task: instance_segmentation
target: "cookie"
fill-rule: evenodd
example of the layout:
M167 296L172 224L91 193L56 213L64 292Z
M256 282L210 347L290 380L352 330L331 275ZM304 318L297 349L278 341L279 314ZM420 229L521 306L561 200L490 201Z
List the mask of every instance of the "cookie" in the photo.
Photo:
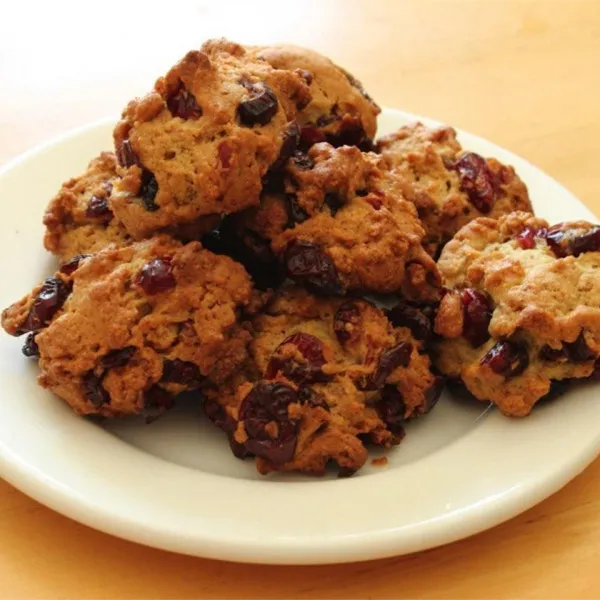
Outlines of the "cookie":
M600 353L600 227L581 221L551 226L544 220L520 211L498 219L479 218L462 228L443 250L438 265L448 292L441 301L434 326L441 339L435 349L435 363L442 373L462 382L474 397L495 403L505 415L526 416L539 400L555 392L561 382L593 376Z
M206 380L219 382L230 376L246 358L249 334L239 323L239 311L253 299L250 280L243 268L226 257L219 257L202 248L198 241L183 245L166 236L157 237L122 247L110 246L91 257L69 263L2 314L2 326L11 335L29 334L24 349L25 355L39 357L39 383L63 399L78 413L111 417L130 414L155 415L169 407L178 393L198 388Z
M223 40L212 40L204 44L200 51L191 51L163 77L159 78L150 94L129 103L114 131L115 148L122 178L115 187L112 203L114 213L133 237L139 239L165 227L192 222L205 215L232 213L258 203L262 178L276 162L288 156L299 142L299 130L293 118L310 102L310 91L304 79L292 71L274 69L267 63L252 57L239 45Z
M283 288L251 323L254 338L250 344L250 358L243 372L237 373L227 385L206 389L205 411L209 418L228 433L232 449L238 457L256 455L258 470L262 473L273 471L298 471L318 475L323 474L328 463L337 463L343 475L348 475L359 469L367 459L366 443L388 448L399 443L403 436L402 423L430 411L442 391L442 380L432 372L429 359L424 350L424 341L417 340L408 326L395 327L382 311L365 300L315 297L301 288Z
M267 62L276 69L296 70L304 76L309 85L312 98L311 102L298 113L297 120L301 128L301 144L305 149L316 143L326 141L335 146L356 145L364 149L371 149L377 126L377 116L381 111L379 107L366 92L360 82L349 73L324 56L312 50L291 45L281 45L264 47L250 48L250 52L258 58Z
M259 248L266 260L270 250L274 259L285 267L286 275L299 284L326 295L343 294L350 291L388 293L400 293L407 299L431 302L439 297L439 278L435 263L422 246L424 234L413 205L402 197L395 188L395 180L379 169L380 157L371 153L363 153L356 147L345 146L337 149L325 142L311 147L306 154L297 151L286 164L279 177L270 181L258 207L234 216L237 243L247 238L253 240L248 249L249 256Z
M377 150L381 154L388 169L397 179L407 199L414 203L427 233L426 245L432 255L437 256L442 247L463 226L475 218L484 216L498 218L513 211L533 212L526 186L517 175L513 167L504 165L492 157L487 159L475 153L463 150L456 138L456 131L449 127L429 128L418 122L401 128L396 132L378 139Z
M44 240L45 248L57 256L60 262L65 262L78 255L92 254L112 243L125 244L131 242L131 238L119 221L115 219L110 206L110 197L117 175L115 154L108 152L104 152L91 161L83 174L64 183L58 193L48 204L43 221L46 228Z

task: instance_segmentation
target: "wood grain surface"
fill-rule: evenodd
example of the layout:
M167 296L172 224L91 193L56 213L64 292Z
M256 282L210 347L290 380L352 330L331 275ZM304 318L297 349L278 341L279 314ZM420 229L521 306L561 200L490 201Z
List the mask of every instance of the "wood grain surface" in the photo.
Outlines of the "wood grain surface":
M379 103L436 118L489 139L532 161L562 183L600 215L600 1L530 1L454 0L448 1L350 0L167 2L106 2L91 3L7 2L0 5L0 165L35 145L69 129L111 114L116 117L129 98L141 93L178 57L208 37L225 36L246 43L290 42L310 46L326 54L356 74ZM0 598L403 598L600 598L600 460L557 494L514 520L462 542L415 555L361 564L317 567L248 566L185 557L136 545L93 531L47 509L5 483L0 483ZM12 200L1 198L3 211Z

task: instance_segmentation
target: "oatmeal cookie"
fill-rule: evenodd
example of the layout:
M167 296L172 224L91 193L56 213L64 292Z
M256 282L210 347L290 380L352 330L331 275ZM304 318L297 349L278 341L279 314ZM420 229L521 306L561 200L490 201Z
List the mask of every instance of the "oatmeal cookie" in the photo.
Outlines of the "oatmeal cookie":
M553 383L590 377L594 374L600 351L600 227L582 221L557 224L551 228L545 220L518 211L499 219L479 218L462 228L441 254L439 268L448 291L440 304L435 323L436 332L443 338L437 345L435 362L441 372L464 383L469 392L481 400L492 401L507 416L526 416L539 400L557 388Z
M428 412L442 393L442 379L433 373L422 341L413 334L404 315L404 325L395 327L380 309L360 298L351 300L316 297L302 289L292 287L283 289L251 323L254 338L250 345L250 358L244 372L237 373L226 385L206 390L205 411L209 418L228 433L232 449L238 457L256 455L258 470L262 473L277 470L322 474L330 460L338 464L342 474L350 474L360 468L368 458L365 443L388 447L398 444L404 435L402 425L404 421Z
M115 219L110 207L110 197L117 175L115 154L108 152L104 152L91 161L83 174L65 182L58 193L50 202L46 210L43 221L46 228L44 240L45 248L57 256L60 262L65 262L78 255L92 254L112 243L125 245L132 240L120 222Z
M401 128L396 132L378 139L377 150L383 157L388 169L398 180L407 199L414 203L427 233L427 248L435 257L443 245L463 226L475 218L485 216L496 218L514 211L533 212L526 186L517 175L513 167L504 165L493 158L486 159L473 152L464 151L457 140L455 130L449 127L429 128L418 122Z
M2 313L2 326L11 335L29 334L24 349L25 355L39 357L40 370L39 383L63 399L78 413L110 417L129 414L154 415L169 407L176 394L199 387L205 379L219 382L231 375L246 358L250 335L238 322L239 310L250 302L252 289L248 275L241 266L227 258L214 255L195 241L184 246L165 235L126 246L110 246L91 257L72 261Z
M303 75L310 86L312 100L298 115L297 120L301 128L301 144L305 149L316 143L326 141L335 146L356 145L364 149L371 149L377 126L377 115L382 111L365 91L361 83L349 73L324 56L312 50L290 45L251 48L252 55L267 62L276 69L296 70Z
M296 152L286 164L281 176L269 182L259 207L233 216L236 244L248 238L248 257L260 252L267 264L270 256L284 265L288 277L298 283L325 294L342 294L348 291L400 293L408 299L429 302L439 298L439 278L436 266L421 244L424 234L413 205L394 189L395 180L379 169L380 157L371 153L361 153L358 148L347 146L336 149L325 142L313 146L305 153Z
M114 140L122 178L115 187L112 203L114 213L133 237L139 239L165 227L194 221L203 215L231 213L258 203L262 178L273 165L287 157L299 142L299 129L294 120L296 114L310 102L310 91L304 79L296 73L272 68L268 63L254 58L239 45L223 40L212 40L204 44L200 51L191 51L163 77L159 78L150 94L129 103L114 131Z

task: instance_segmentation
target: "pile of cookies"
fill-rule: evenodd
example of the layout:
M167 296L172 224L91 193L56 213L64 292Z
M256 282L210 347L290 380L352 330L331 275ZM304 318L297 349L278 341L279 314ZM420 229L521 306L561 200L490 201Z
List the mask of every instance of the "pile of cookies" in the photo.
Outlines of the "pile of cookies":
M138 414L152 420L171 407L182 392L193 392L208 419L224 431L235 457L255 457L258 471L291 470L321 475L330 463L343 475L353 474L366 462L368 445L391 447L403 440L403 423L430 412L448 379L480 400L492 401L507 415L527 415L538 400L562 389L568 380L593 376L600 351L600 228L581 222L553 226L534 216L526 187L511 167L462 149L451 127L432 129L416 122L376 141L378 107L355 77L316 52L294 47L246 47L224 40L210 40L177 63L146 96L129 102L114 130L114 150L92 159L85 173L66 182L46 208L44 246L60 260L58 271L2 313L2 327L12 335L27 335L23 353L40 361L39 382L81 414L110 418ZM394 297L394 307L383 310L376 296Z

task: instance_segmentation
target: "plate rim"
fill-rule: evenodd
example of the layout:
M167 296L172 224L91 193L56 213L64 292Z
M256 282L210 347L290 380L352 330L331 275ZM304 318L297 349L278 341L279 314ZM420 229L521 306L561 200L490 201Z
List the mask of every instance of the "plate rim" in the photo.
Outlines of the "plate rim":
M587 466L600 453L600 430L579 452L577 457L555 468L551 475L537 473L526 482L511 489L509 495L499 499L490 498L471 508L470 513L459 515L452 512L411 527L396 528L359 534L355 544L344 547L345 539L313 539L300 542L296 539L285 541L275 535L269 540L235 540L213 535L200 539L196 536L186 536L182 530L175 537L162 529L150 526L147 521L124 518L127 512L115 512L84 497L41 472L11 451L0 436L0 475L10 483L39 502L79 522L121 538L155 547L191 555L250 563L275 564L326 564L367 560L418 551L462 539L499 524L526 510L560 489ZM112 116L76 128L43 143L10 160L0 168L0 180L18 166L87 133L114 123ZM526 160L480 137L458 130L460 136L480 141L511 161L527 165L556 189L571 197L593 217L593 213L564 186ZM391 108L384 107L384 113L403 121L418 120L430 125L441 125L439 121ZM336 486L350 493L358 479L316 482L322 487ZM276 495L281 496L281 485L289 489L305 483L274 482L269 484ZM263 482L246 481L232 487L250 489L264 486ZM157 467L163 462L182 474L189 469L151 457ZM489 420L502 429L505 419L497 414ZM229 478L203 473L205 481ZM468 438L479 438L482 428L477 428ZM393 470L375 476L391 479ZM420 460L405 467L413 471ZM315 548L316 541L323 545Z

